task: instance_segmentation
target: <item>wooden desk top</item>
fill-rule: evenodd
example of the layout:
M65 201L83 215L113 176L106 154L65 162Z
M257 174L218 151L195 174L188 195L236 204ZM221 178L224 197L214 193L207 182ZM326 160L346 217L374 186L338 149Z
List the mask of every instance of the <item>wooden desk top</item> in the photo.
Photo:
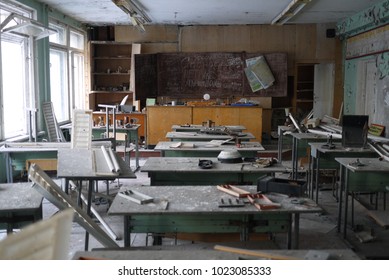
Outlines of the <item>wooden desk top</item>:
M354 157L355 158L335 158L335 160L352 172L373 172L382 173L389 172L389 162L387 161L381 160L377 157L378 158L361 158L359 159ZM352 163L355 163L357 159L360 160L358 161L364 165L362 166L356 166Z
M248 162L238 163L220 163L217 158L179 157L151 157L146 160L145 164L141 168L141 172L191 172L196 173L196 172L205 174L210 173L228 173L232 172L239 173L264 173L283 172L287 172L287 168L281 164L278 163L268 167L255 167L252 163ZM213 163L213 167L209 169L201 169L198 165L200 159L203 160L211 160Z
M190 141L183 142L182 141L183 145L179 147L173 147L171 146L178 142L165 141L167 142L161 141L155 146L154 150L159 151L216 151L220 151L224 150L235 149L238 151L261 151L265 150L263 146L258 142L241 142L241 146L239 147L236 146L235 143L227 144L227 143L222 145L212 144L211 142L201 141L190 142Z
M11 212L30 210L35 210L41 206L43 199L42 195L32 188L33 183L30 182L26 183L16 183L0 184L0 212Z
M149 214L210 214L230 213L245 214L276 213L284 212L291 213L318 213L323 211L313 200L306 198L298 198L301 203L291 203L297 198L292 198L284 195L272 194L267 195L269 199L273 202L282 204L280 208L260 211L254 206L248 203L241 207L218 207L221 198L228 200L229 198L234 199L234 197L218 190L216 186L146 186L136 187L122 187L120 191L130 190L139 192L154 198L154 202L141 205L117 195L108 211L109 215ZM238 187L253 193L257 193L257 186L249 185ZM166 210L161 208L162 202L168 200L168 206Z

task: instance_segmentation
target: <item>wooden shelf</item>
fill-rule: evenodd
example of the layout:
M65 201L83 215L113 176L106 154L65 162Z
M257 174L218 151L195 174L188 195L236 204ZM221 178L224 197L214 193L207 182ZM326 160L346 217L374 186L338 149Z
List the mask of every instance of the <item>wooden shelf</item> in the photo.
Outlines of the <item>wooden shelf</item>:
M90 66L91 80L91 90L89 96L89 108L96 111L98 103L111 104L115 104L121 101L121 100L125 95L129 95L127 103L130 104L133 102L134 88L134 59L133 61L134 55L140 53L140 45L138 44L116 42L114 41L90 41L90 46L91 62Z
M303 117L312 110L313 106L314 98L314 64L297 64L296 69L295 89L295 93L293 99L293 111L297 119L301 119Z

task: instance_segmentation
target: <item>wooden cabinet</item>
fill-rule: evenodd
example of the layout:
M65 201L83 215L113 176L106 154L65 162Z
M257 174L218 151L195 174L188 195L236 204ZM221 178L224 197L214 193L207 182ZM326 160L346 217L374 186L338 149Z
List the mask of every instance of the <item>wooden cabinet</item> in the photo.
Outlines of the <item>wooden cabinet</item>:
M211 120L215 122L215 125L242 125L246 127L246 131L251 133L256 137L256 141L262 142L262 135L263 119L262 117L263 109L258 107L208 106L209 107L191 106L147 106L147 143L149 147L155 145L160 141L167 141L166 137L166 133L172 130L172 125L187 124L201 124L207 120Z
M305 117L313 108L314 96L314 86L315 64L297 64L296 76L297 74L296 80L294 102L294 113L296 118L301 119Z
M89 108L93 110L97 110L98 104L119 104L122 99L127 95L130 95L126 104L132 104L135 90L134 63L134 55L140 53L140 44L119 43L108 41L90 41L90 50L91 58L90 63L91 71L91 89L89 97Z
M167 141L166 136L166 132L172 131L172 125L177 124L191 124L192 120L192 107L182 106L147 106L147 146L152 146L156 145L160 141Z

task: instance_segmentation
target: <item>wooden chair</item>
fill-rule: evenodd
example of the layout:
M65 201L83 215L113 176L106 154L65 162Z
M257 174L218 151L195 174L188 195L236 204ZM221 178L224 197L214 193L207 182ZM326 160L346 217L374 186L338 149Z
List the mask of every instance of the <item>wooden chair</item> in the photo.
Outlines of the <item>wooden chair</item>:
M116 152L123 157L125 162L129 165L130 165L131 151L135 150L134 149L133 145L128 141L128 138L127 133L121 132L116 132L116 137L114 136L112 132L110 132L109 135L110 139L115 137L115 142Z

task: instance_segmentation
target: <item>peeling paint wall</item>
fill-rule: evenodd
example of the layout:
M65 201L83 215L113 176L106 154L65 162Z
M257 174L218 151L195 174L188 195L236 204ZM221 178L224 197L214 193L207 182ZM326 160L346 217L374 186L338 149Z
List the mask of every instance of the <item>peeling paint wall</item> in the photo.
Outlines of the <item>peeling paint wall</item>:
M389 137L389 42L389 0L386 0L337 24L337 33L344 42L344 114L369 114L369 123L376 123L386 126L386 137Z

